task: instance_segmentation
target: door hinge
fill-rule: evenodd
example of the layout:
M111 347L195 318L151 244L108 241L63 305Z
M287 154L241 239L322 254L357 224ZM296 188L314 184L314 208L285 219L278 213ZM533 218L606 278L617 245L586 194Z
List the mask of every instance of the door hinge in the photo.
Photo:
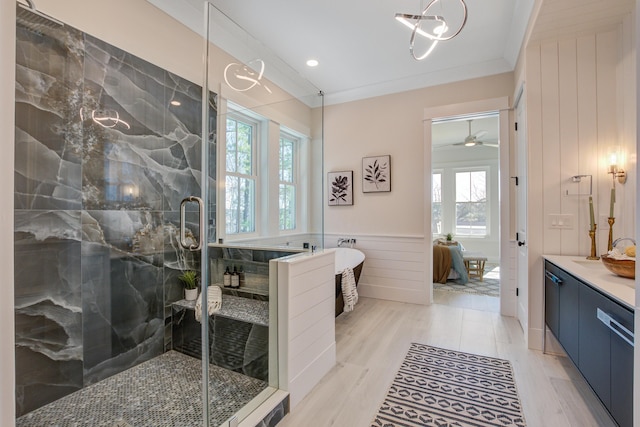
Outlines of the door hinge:
M515 131L518 131L518 124L519 123L515 122Z
M519 288L516 288L516 296L519 296Z

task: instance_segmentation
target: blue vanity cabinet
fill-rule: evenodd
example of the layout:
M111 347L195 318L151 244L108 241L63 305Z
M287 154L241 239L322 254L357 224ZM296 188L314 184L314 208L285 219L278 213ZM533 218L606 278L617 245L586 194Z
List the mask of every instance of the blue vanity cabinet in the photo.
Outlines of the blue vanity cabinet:
M634 315L631 309L622 305L604 292L574 276L546 260L545 265L545 321L581 373L619 426L624 427L633 427L633 370Z

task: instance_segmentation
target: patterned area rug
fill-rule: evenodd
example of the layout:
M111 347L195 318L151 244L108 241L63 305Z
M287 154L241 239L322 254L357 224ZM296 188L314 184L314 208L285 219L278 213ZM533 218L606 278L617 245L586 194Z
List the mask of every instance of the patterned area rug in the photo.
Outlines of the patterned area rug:
M436 427L453 426L457 427L514 426L519 427L526 426L510 362L500 359L443 349L421 344L413 343L370 427L393 427L397 426Z
M485 273L482 281L477 278L470 278L468 283L464 285L458 284L450 280L445 284L435 283L433 285L435 289L458 292L499 297L500 278L499 267L498 265L487 265L485 268Z

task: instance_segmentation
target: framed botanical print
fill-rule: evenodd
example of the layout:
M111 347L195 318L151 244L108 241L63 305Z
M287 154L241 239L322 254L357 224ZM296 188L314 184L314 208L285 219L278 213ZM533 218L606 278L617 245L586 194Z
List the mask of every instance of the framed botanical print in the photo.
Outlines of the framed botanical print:
M336 172L328 172L328 205L332 206L353 205L353 171L340 171Z
M391 192L391 174L390 155L382 155L384 156L364 157L362 160L362 190L364 193L377 192Z

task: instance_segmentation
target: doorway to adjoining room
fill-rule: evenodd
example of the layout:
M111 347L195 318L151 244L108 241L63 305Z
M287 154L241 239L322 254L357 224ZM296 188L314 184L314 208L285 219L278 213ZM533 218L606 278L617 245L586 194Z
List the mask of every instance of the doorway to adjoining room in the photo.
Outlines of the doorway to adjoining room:
M499 112L491 112L434 119L432 125L432 185L431 198L432 202L431 223L433 246L433 294L435 303L496 312L500 312L500 206L499 201L500 135Z

